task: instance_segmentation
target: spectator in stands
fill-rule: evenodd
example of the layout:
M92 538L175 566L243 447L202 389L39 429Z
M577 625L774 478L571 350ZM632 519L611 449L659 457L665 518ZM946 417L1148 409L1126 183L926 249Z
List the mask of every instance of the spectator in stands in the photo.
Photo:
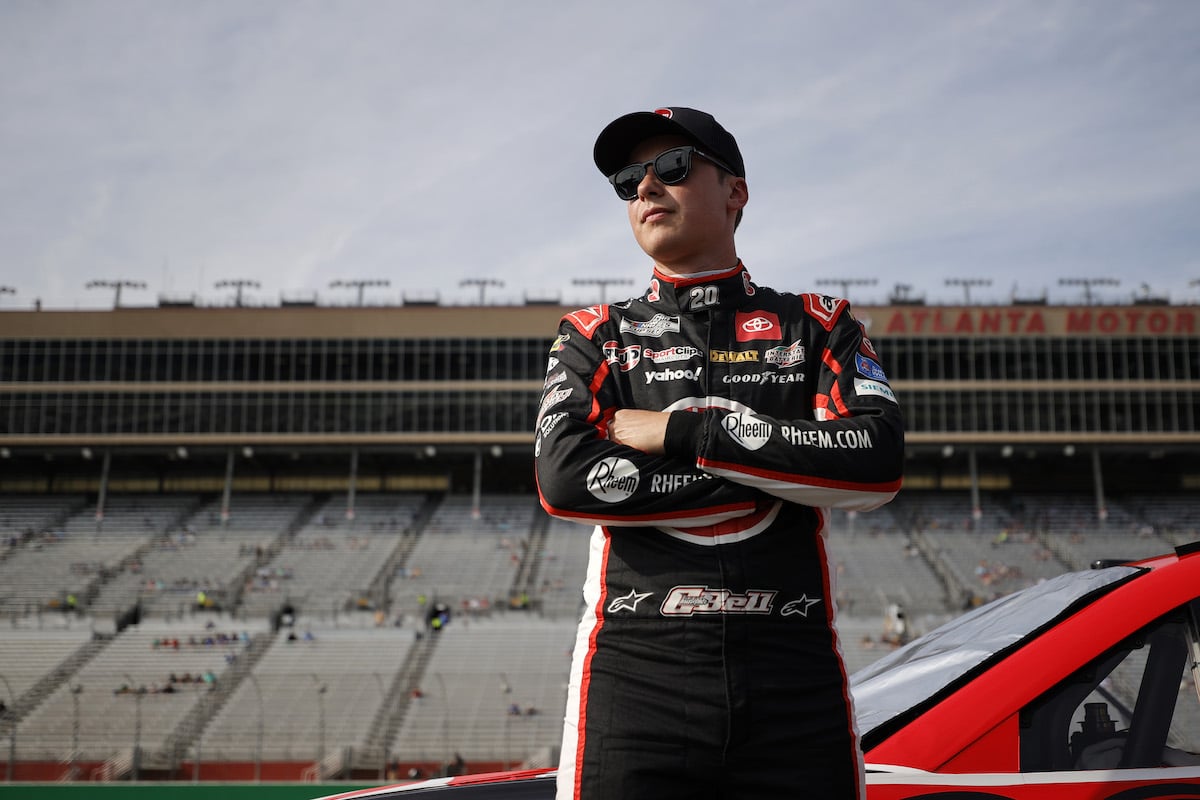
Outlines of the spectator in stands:
M900 604L893 603L888 605L885 613L883 639L884 643L897 647L906 644L910 638L905 611Z

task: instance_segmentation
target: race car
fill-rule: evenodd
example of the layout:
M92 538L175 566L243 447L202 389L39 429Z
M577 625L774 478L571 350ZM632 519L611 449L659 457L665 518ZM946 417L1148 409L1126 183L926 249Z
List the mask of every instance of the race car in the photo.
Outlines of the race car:
M1200 542L1177 547L1174 553L1134 562L1098 560L1089 571L1065 573L972 610L886 656L852 676L851 685L866 763L868 800L1147 800L1151 798L1200 798ZM373 798L460 800L551 800L555 791L553 769L446 778L334 795L329 800Z

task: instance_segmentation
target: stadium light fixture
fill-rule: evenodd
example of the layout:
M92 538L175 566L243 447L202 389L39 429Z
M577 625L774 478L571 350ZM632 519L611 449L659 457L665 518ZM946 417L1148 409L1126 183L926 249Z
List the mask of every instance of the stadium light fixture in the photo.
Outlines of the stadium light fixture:
M388 287L391 285L390 280L384 279L362 279L340 280L341 279L329 282L329 288L333 289L338 288L357 288L357 300L356 305L361 308L364 304L364 292L367 287Z
M460 281L460 287L475 286L479 288L479 306L485 305L485 294L487 287L493 286L496 287L502 287L506 284L502 281L490 278L468 278Z
M878 280L874 278L828 278L828 279L816 279L816 285L833 285L840 286L842 291L840 297L848 299L850 286L872 286L877 284Z
M143 289L147 288L147 284L142 281L137 281L122 279L111 280L107 279L96 279L90 281L85 285L87 289L111 289L115 290L113 308L116 309L121 307L121 296L123 288L136 289Z
M243 289L247 287L254 288L261 288L259 282L251 279L229 279L216 282L213 287L218 289L227 288L236 288L235 301L235 307L242 307L243 303Z
M1093 305L1093 299L1092 286L1116 286L1120 285L1120 281L1112 278L1096 277L1085 277L1083 278L1060 278L1058 282L1060 286L1079 286L1083 287L1085 300L1085 305Z
M606 304L606 291L608 286L613 285L632 284L634 280L627 278L577 278L572 280L572 284L578 286L600 286L600 305Z
M988 278L947 278L944 282L946 286L958 286L962 288L964 292L964 305L971 305L970 291L971 287L976 286L982 287L992 285L992 279Z

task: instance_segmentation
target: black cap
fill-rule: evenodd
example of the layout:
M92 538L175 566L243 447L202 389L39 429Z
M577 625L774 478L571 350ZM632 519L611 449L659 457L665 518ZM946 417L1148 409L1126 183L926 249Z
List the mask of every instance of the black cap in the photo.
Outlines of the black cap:
M709 114L694 109L682 107L668 107L649 112L635 112L618 118L605 127L597 139L594 149L594 161L606 178L630 163L630 154L636 145L648 138L661 135L680 135L690 140L703 151L727 164L737 177L745 177L744 163L735 138Z

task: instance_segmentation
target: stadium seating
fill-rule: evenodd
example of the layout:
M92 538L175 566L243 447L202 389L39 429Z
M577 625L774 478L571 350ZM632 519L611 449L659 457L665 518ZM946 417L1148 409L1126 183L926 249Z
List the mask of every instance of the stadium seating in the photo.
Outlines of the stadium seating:
M106 644L20 722L17 752L22 759L54 759L71 752L77 739L79 759L104 759L136 744L146 751L159 752L189 710L223 679L237 655L245 649L250 631L224 619L220 630L193 623L148 622L128 628ZM74 705L76 696L80 706L77 717Z
M403 613L422 616L432 603L443 602L456 612L479 614L507 605L518 571L530 545L536 500L529 496L489 495L476 516L471 497L450 495L445 498L422 532L420 538L392 583L390 601L393 608Z
M264 733L261 758L281 760L315 760L322 754L363 745L378 710L383 706L414 641L414 632L393 629L316 627L279 630L265 654L206 729L198 744L202 757L210 759L243 760L257 753L260 712Z
M478 619L452 623L435 635L438 641L420 688L422 695L411 707L391 750L409 759L445 761L457 752L467 760L502 761L516 766L538 749L558 746L566 699L565 689L576 626L575 622L542 620L532 616L511 614L502 618Z
M169 768L183 760L324 762L326 776L354 768L375 770L387 759L445 764L454 758L517 765L557 749L591 529L547 517L531 495L471 495L382 492L359 494L350 519L345 495L235 493L226 516L219 496L114 494L98 526L94 498L18 496L0 509L0 671L17 724L18 759L130 761L136 740L144 768ZM967 607L1102 558L1137 558L1198 538L1200 503L1185 495L1110 496L1104 521L1088 495L983 493L977 515L967 491L905 492L894 503L869 514L830 513L826 546L835 574L841 647L853 672L894 648L887 614L904 611L907 636L916 636ZM435 629L429 613L443 603L450 615ZM199 590L216 601L207 610L197 605ZM289 604L295 619L279 617Z
M101 519L94 507L79 508L56 524L44 528L11 549L0 563L0 614L25 614L37 609L75 607L87 602L88 595L110 575L121 570L126 560L134 557L167 529L178 523L196 501L193 497L168 495L118 496L109 499ZM46 508L45 517L56 522L60 516Z
M355 518L349 521L344 514L345 502L342 498L328 500L294 536L281 542L277 552L247 580L243 600L244 613L252 617L266 615L286 602L310 615L332 617L353 607L357 598L365 596L376 575L397 547L399 534L410 526L424 498L419 495L393 495L365 499L356 504Z

